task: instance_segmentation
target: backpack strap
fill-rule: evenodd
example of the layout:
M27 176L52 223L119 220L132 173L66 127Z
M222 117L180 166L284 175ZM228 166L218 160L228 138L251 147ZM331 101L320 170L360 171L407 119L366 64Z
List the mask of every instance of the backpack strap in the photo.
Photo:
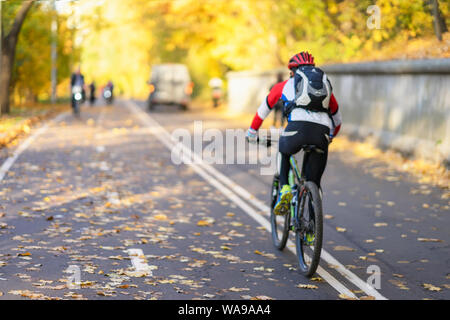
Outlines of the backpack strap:
M283 109L283 116L287 119L288 119L290 114L293 110L297 108L301 108L312 112L326 112L329 117L332 123L333 127L336 127L335 124L334 120L332 116L330 108L323 108L319 109L315 108L314 109L296 105L297 104L293 101L287 101L284 106Z

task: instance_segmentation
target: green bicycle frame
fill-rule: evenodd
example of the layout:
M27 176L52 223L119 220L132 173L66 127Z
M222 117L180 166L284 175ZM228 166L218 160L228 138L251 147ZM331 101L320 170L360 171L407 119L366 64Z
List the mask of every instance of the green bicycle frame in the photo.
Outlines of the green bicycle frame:
M297 161L292 154L290 157L290 163L291 169L289 172L289 178L288 176L289 185L291 186L291 190L295 185L295 177L296 176L297 180L300 181L301 174L300 174L297 162ZM295 207L291 205L290 207L291 211L291 218L294 218L295 214ZM294 172L295 174L295 175L294 177Z

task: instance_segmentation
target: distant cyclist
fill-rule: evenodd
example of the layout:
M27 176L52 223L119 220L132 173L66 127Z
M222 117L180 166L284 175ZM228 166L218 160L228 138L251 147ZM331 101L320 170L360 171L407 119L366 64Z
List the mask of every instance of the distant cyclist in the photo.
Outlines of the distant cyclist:
M283 103L281 99L273 106L274 113L273 124L274 128L275 127L277 126L277 122L278 118L280 119L280 124L281 128L284 124L284 120L285 118L283 115ZM283 81L283 75L280 71L277 75L277 79L275 84L271 86L270 90L278 83Z
M107 103L108 104L112 104L114 97L113 91L114 87L112 81L108 81L108 82L104 88L103 89L103 97Z
M71 81L72 101L72 108L75 109L76 99L75 99L74 89L78 89L76 90L81 91L81 100L84 101L86 97L85 88L85 81L84 76L81 72L81 68L79 66L71 76Z
M96 98L96 86L95 81L92 81L89 85L90 95L89 99L91 106L94 105Z
M248 130L247 137L250 142L257 142L257 132L262 123L280 99L284 102L283 112L288 119L288 123L279 140L279 150L281 155L280 182L281 190L273 212L279 215L289 211L289 205L292 199L291 189L288 181L289 167L289 159L291 155L298 153L303 145L315 145L324 151L324 153L310 152L305 159L305 176L307 181L313 181L320 189L320 183L327 161L328 146L331 141L339 132L341 125L341 117L336 99L332 92L332 86L325 73L315 65L313 56L306 52L300 52L292 57L289 61L288 67L291 71L289 79L275 84L266 98L261 104L253 119L251 126Z

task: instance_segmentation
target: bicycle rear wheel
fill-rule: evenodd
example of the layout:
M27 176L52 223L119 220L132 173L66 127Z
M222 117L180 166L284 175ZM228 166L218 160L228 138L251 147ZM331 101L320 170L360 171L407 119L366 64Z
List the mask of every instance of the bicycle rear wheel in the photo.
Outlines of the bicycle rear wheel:
M271 215L270 217L273 243L278 250L282 250L285 248L289 233L290 217L290 213L283 216L277 215L274 214L274 209L279 193L280 189L279 176L275 175L273 180L271 192Z
M299 225L301 227L296 229L296 248L299 265L299 271L306 276L310 277L315 273L320 261L320 256L322 247L323 233L323 225L322 202L317 185L313 182L309 181L304 184L305 189L301 196L299 203L297 216L299 220Z

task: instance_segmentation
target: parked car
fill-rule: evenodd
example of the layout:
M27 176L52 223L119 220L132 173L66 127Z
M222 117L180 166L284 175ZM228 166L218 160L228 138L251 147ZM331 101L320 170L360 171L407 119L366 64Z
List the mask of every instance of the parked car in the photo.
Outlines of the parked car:
M156 105L178 105L181 109L186 110L188 107L193 89L193 83L190 77L189 72L186 66L182 64L161 64L157 65L153 65L152 68L149 83L150 93L148 100L148 109L153 110Z

